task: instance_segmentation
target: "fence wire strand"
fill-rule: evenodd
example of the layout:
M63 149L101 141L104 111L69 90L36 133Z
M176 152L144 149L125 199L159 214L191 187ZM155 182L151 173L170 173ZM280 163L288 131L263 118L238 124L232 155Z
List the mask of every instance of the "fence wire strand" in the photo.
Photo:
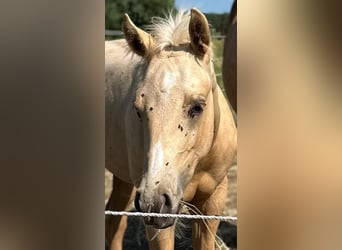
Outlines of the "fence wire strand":
M132 212L122 211L112 211L106 210L104 215L121 216L125 216L146 217L152 217L169 218L173 218L194 219L202 219L210 220L231 221L237 221L237 217L231 216L227 216L207 215L199 215L179 214L173 214L153 213Z

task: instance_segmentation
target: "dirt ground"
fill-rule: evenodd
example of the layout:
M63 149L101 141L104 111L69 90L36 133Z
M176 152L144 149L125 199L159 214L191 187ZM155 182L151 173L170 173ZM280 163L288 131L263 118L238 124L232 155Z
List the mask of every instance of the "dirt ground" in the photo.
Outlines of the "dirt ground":
M145 234L143 222L141 218L130 217L128 220L128 226L125 234L124 241L124 250L132 250L139 249L143 250L148 249L148 243ZM224 211L224 215L229 216L237 216L237 166L235 165L229 170L228 175L229 184L228 189L228 196L226 202L226 207ZM227 222L221 222L217 234L222 242L219 242L221 246L217 246L216 249L228 249L233 250L237 248L237 230L236 225L233 225ZM181 232L181 237L176 238L175 245L176 250L192 250L191 233L191 227L182 227ZM105 202L107 202L111 191L112 179L111 174L105 169ZM190 221L186 220L182 220L182 224L187 225L191 225Z

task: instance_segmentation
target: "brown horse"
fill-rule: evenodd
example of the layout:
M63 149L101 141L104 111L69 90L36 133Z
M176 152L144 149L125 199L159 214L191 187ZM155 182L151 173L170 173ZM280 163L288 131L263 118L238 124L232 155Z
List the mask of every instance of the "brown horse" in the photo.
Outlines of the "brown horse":
M228 23L228 28L224 46L224 53L222 69L223 78L224 84L228 98L235 112L237 112L237 1L235 0L232 6Z
M223 94L217 84L212 59L211 39L207 20L203 14L195 8L189 13L178 13L175 18L155 18L148 33L136 27L126 14L124 18L122 27L126 39L107 42L105 46L106 72L106 168L113 173L113 191L105 209L119 211L127 209L134 199L137 211L161 213L179 213L181 207L185 205L197 207L204 215L221 215L224 208L227 189L227 173L236 153L237 133L231 111ZM145 221L147 234L151 249L174 249L174 219L166 218L147 217ZM215 236L219 222L193 220L193 237L194 249L215 249ZM112 249L122 249L122 241L127 222L127 217L106 216L106 240Z

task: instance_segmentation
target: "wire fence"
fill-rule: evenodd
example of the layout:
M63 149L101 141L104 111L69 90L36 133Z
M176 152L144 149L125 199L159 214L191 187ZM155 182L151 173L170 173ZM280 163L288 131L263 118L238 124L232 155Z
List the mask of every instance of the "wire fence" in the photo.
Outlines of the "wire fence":
M170 218L176 218L191 219L204 220L202 219L209 220L215 220L226 221L235 222L237 221L237 217L231 216L227 216L207 215L200 215L180 214L173 214L153 213L132 212L122 211L114 211L106 210L104 215L121 216L126 216L145 217L149 217Z

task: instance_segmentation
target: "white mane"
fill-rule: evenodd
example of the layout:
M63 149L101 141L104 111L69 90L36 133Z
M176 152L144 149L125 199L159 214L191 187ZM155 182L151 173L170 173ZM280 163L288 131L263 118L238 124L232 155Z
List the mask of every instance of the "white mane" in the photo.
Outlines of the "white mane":
M190 11L181 10L174 16L171 11L165 18L159 17L153 17L151 24L146 26L146 30L151 34L154 40L154 44L150 55L154 55L164 50L190 43L189 27L190 17ZM214 61L213 49L212 51L213 43L211 43L209 47L209 51L210 59Z
M180 11L174 17L171 12L166 18L158 17L152 17L152 24L147 26L147 31L154 37L155 45L157 50L161 51L168 47L173 46L177 46L181 44L188 43L190 40L188 31L190 18L190 12Z

